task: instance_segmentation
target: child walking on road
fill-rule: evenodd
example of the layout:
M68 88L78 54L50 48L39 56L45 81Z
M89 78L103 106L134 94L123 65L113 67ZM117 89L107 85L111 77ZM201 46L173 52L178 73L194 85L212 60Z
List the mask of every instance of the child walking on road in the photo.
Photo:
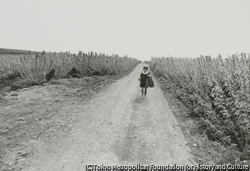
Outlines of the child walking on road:
M143 97L143 95L146 96L147 92L148 85L146 85L146 81L148 77L149 74L150 76L150 72L148 71L148 67L144 66L146 67L143 67L143 71L140 76L139 78L140 84L142 95Z

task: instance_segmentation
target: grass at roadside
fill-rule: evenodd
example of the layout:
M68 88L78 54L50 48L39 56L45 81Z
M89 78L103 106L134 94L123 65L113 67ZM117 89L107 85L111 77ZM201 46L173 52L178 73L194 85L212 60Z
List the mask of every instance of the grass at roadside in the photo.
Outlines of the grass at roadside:
M102 53L99 54L94 52L84 53L80 51L77 55L75 54L71 54L68 52L62 53L64 52L58 53L46 52L25 54L13 55L8 54L0 55L1 64L0 65L0 93L10 89L11 90L19 89L35 85L41 85L46 82L53 78L59 79L64 78L82 78L91 76L122 75L132 71L133 68L140 62L136 59L125 56L121 57L120 58L117 54L109 55Z
M172 83L164 78L159 76L156 78L160 85L161 89L162 89L172 111L178 121L181 128L191 149L195 159L194 163L205 164L250 164L250 161L242 161L236 160L240 154L234 149L230 149L223 146L219 143L209 140L205 134L204 130L200 130L198 125L200 122L193 117L192 118L191 112L178 98L175 92L172 88Z

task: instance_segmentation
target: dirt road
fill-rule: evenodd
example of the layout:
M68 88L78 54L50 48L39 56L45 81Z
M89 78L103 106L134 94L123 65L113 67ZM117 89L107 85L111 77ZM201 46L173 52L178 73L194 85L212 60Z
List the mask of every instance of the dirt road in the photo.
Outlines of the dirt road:
M155 87L148 90L148 94L145 98L141 97L138 78L144 64L139 64L129 75L117 81L109 86L106 90L101 92L94 98L90 100L85 104L80 102L72 107L72 99L68 99L65 104L56 109L71 119L73 127L65 136L52 137L51 142L46 142L39 140L32 143L36 146L36 150L30 159L27 166L23 170L40 171L54 171L58 170L75 171L85 170L85 164L103 164L107 165L120 164L184 164L190 163L189 159L192 159L189 148L182 132L178 126L178 123L170 110L167 102L157 82L155 82ZM74 97L75 101L81 97Z

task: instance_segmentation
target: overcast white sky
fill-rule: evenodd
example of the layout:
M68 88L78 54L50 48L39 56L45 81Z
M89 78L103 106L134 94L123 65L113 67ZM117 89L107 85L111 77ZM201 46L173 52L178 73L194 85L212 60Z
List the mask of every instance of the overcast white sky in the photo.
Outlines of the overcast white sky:
M217 56L218 52L225 56L232 53L250 52L250 0L1 0L0 7L0 47L43 51L70 51L75 53L81 50L85 52L93 51L111 54L116 53L122 56L126 54L132 57L138 58L142 60L148 60L152 56L185 56L195 57L200 55L198 54Z

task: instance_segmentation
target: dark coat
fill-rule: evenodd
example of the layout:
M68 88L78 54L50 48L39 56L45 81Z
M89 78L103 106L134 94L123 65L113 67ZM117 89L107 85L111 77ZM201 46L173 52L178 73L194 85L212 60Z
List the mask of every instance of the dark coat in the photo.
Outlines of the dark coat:
M145 88L151 87L150 88L154 87L154 83L152 77L149 75L148 74L146 81L146 83Z
M140 87L144 88L145 87L146 89L146 82L147 78L150 73L149 71L147 74L141 73L140 78Z

